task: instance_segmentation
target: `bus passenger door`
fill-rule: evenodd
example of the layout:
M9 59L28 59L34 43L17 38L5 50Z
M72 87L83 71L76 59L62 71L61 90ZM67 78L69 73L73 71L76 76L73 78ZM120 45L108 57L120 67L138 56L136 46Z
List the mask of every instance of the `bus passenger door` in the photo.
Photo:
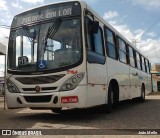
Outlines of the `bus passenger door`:
M104 104L106 99L106 88L107 80L106 61L104 49L103 34L102 28L98 23L98 22L93 21L87 17L86 18L86 31L87 37L86 35L87 43L86 47L87 51L87 79L88 83L87 100L87 106L92 106L102 104Z

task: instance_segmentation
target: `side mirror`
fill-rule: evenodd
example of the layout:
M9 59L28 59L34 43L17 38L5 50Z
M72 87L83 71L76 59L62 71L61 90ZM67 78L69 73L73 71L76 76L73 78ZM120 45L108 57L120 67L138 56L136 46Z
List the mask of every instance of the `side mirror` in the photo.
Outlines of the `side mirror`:
M92 26L92 32L95 34L97 34L99 29L99 22L97 21L93 21Z

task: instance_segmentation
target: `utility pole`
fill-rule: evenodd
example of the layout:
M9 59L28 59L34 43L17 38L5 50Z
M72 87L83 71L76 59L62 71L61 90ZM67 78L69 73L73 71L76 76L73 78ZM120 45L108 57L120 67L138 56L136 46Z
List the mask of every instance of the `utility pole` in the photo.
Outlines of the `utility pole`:
M137 43L142 43L136 40L138 39L132 39L132 42L135 46L137 49Z

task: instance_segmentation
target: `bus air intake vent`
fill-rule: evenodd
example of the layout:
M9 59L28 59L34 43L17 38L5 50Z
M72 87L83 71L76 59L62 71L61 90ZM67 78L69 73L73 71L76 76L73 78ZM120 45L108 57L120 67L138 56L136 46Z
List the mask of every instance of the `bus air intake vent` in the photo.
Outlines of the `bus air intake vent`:
M58 88L56 87L42 87L41 90L44 91L56 90ZM23 91L36 91L35 88L23 88Z
M52 95L47 96L49 95L45 96L24 96L24 98L27 102L32 103L46 103L51 101L51 99Z
M60 74L62 75L58 75L44 76L30 77L18 77L15 79L23 84L27 84L25 85L29 84L27 85L32 84L34 84L32 85L37 84L43 84L54 83L66 75L64 74Z

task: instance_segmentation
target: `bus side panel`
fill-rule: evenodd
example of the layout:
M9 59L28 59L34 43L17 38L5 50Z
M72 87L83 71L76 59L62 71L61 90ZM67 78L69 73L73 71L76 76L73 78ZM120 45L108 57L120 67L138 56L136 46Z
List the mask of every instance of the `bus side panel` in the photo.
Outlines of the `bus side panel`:
M139 97L141 93L141 88L142 82L140 78L141 74L141 71L136 68L130 67L130 76L131 90L131 98Z
M142 72L141 70L141 75L142 79L141 77L142 81L141 79L142 83L144 83L145 87L145 91L147 95L148 93L148 74L146 72ZM141 95L140 94L140 96L141 96Z
M117 81L119 85L119 98L120 102L122 100L129 99L130 97L130 87L129 72L129 66L123 63L119 62L116 60L109 58L107 58L107 62L108 76L108 82L109 82L113 79L117 80Z
M147 81L146 92L146 96L148 94L152 91L152 87L151 76L150 74L147 74Z

